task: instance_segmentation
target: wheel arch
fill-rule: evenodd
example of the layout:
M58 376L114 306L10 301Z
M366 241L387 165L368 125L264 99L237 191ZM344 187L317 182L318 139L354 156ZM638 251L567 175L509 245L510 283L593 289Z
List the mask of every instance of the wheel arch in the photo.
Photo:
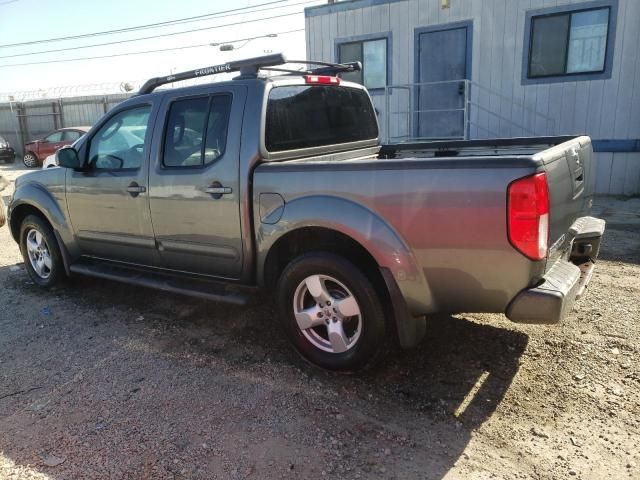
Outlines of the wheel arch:
M53 228L52 223L44 212L37 207L29 203L22 203L12 208L12 210L9 225L13 239L18 243L20 240L20 231L22 223L27 216L32 215L39 217L48 223Z
M386 296L384 303L392 306L401 346L411 346L418 342L422 328L413 326L420 317L434 309L430 290L423 273L411 250L391 226L369 209L349 200L327 196L303 197L286 203L280 220L274 224L257 223L257 280L260 286L273 286L287 263L297 255L316 250L323 250L341 254L361 268L373 279L375 287Z
M302 254L314 251L328 251L347 258L355 264L362 266L366 273L379 276L379 264L367 249L354 239L339 231L322 226L305 226L290 231L279 237L269 250L264 260L262 286L273 286L288 263L296 257Z
M25 217L30 214L38 215L48 222L56 234L63 240L65 245L73 245L73 232L61 205L58 200L46 188L39 184L31 182L17 184L13 198L9 207L8 214L11 232L14 240L19 241L20 226Z
M56 226L43 210L30 203L22 203L12 208L9 226L12 236L18 245L20 242L20 234L21 226L25 218L31 215L35 216L41 219L51 227L59 249L62 259L64 268L67 276L71 276L69 254L66 246Z

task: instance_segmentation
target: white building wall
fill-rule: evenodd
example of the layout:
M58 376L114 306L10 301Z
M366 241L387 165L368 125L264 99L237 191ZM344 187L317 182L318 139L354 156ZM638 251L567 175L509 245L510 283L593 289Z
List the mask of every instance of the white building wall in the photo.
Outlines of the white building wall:
M586 133L596 140L640 139L640 0L619 0L611 78L600 80L583 80L538 84L522 84L522 68L526 11L586 2L582 0L450 0L450 8L441 8L441 0L405 0L382 3L375 0L355 0L336 4L342 7L357 7L312 16L307 8L307 58L335 62L335 40L341 38L367 34L391 32L392 38L389 58L392 63L391 85L414 83L414 32L415 28L472 20L473 26L471 80L512 100L491 96L473 99L485 103L488 109L508 119L504 121L482 111L473 111L473 123L504 136L522 135L514 125L523 125L537 134L575 134ZM597 154L598 172L597 192L604 194L640 194L640 152L624 153L601 152ZM377 108L384 113L384 95L373 96ZM549 131L542 115L551 117L555 123L555 131ZM537 116L518 106L519 102L542 116ZM391 104L403 101L398 97L390 99ZM328 7L322 6L316 12L326 11Z

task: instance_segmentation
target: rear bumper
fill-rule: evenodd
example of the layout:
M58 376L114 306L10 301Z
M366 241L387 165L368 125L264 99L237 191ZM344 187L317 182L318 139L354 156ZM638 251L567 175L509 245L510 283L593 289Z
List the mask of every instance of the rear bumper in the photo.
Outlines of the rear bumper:
M575 222L569 232L574 236L570 255L568 259L559 259L546 273L538 286L526 289L519 293L510 303L505 313L510 320L520 323L549 324L557 323L564 319L572 309L575 301L583 294L592 276L595 261L598 255L601 239L605 229L605 224L604 220L588 217L582 217Z

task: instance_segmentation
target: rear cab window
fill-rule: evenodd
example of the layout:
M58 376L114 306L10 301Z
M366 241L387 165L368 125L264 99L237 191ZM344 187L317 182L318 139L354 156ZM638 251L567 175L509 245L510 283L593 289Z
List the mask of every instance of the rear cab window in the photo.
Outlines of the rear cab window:
M325 85L288 85L275 87L269 92L266 117L265 146L268 152L276 152L348 143L366 140L375 140L378 136L378 125L372 104L365 90L343 86Z

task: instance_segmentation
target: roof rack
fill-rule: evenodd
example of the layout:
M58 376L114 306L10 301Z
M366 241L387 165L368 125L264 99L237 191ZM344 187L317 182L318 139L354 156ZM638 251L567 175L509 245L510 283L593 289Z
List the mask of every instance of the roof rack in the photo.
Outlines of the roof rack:
M361 71L362 67L361 62L335 63L322 62L318 61L296 60L287 60L287 64L296 63L310 65L320 65L320 68L300 70L273 68L265 68L263 70L283 72L295 75L309 74L316 75L335 75L341 73L345 73L357 71Z
M335 75L341 73L361 70L361 62L355 62L340 64L314 61L298 60L287 61L282 53L235 61L165 76L150 78L140 89L138 94L148 94L158 87L169 83L221 73L240 71L240 76L235 78L255 78L260 69L285 72L291 74ZM321 68L301 70L300 71L287 69L270 68L288 63L299 63L309 65L320 65Z

